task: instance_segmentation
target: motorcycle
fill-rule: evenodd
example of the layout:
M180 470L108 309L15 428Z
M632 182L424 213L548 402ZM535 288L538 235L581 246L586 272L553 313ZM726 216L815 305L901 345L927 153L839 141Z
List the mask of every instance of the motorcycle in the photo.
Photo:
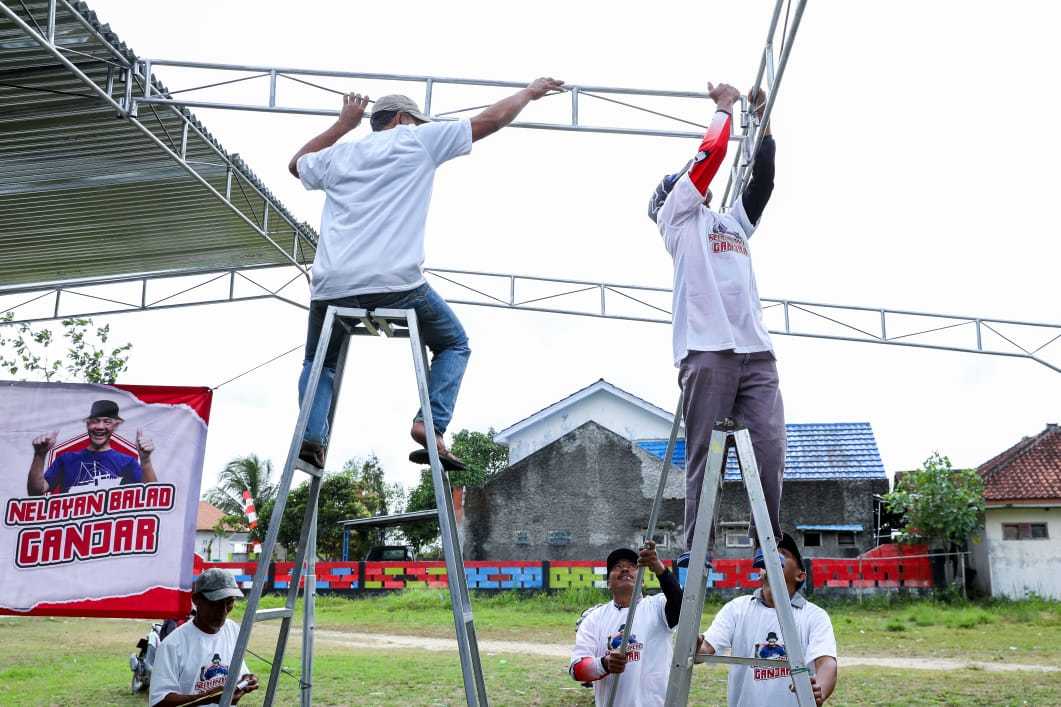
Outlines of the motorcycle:
M140 639L136 644L137 652L130 655L129 662L132 673L130 689L133 695L144 691L149 687L151 673L159 644L171 632L178 626L177 622L170 618L160 623L154 623L145 637Z

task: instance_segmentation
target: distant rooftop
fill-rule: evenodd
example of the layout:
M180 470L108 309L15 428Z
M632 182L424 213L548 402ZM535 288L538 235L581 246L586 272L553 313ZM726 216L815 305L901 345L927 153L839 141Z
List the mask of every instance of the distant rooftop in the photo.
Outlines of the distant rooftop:
M885 471L870 423L866 422L847 423L795 423L786 425L787 445L784 474L785 480L846 479L886 479ZM636 442L642 449L662 460L665 456L668 439L649 439ZM685 467L685 439L678 439L671 463L679 467ZM737 481L740 477L735 456L731 450L727 463L725 479Z

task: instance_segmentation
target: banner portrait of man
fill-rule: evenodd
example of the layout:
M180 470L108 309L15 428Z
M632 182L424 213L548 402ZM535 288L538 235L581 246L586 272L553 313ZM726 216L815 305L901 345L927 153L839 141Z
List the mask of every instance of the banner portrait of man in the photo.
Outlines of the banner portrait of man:
M0 614L182 618L190 608L195 525L211 400L211 389L186 387L0 382L0 454L0 500L4 516L0 535Z

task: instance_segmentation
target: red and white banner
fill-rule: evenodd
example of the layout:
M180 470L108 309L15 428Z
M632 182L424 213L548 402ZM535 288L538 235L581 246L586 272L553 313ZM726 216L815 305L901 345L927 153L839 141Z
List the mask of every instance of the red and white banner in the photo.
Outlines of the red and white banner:
M183 387L0 382L0 499L4 516L0 531L0 613L15 614L152 618L183 618L189 612L196 519L211 400L211 389Z

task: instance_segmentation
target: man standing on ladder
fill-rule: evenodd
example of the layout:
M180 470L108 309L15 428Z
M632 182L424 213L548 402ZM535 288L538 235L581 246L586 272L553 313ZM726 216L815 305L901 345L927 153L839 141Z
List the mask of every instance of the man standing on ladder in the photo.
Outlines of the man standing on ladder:
M779 513L786 441L783 408L772 343L761 318L761 309L748 243L773 190L775 145L768 126L753 166L751 181L725 214L711 209L710 183L724 160L730 135L733 106L740 100L739 92L730 85L709 86L709 94L718 107L698 152L685 172L664 177L650 200L649 216L656 223L674 263L673 308L673 355L683 393L687 451L685 519L685 552L677 559L680 567L688 564L711 434L716 420L731 417L738 419L750 432L775 536L781 537ZM765 95L760 91L751 97L760 119L765 107ZM756 549L756 566L763 567L761 550Z
M714 618L706 634L700 637L700 653L713 656L717 652L730 652L734 655L770 659L787 658L784 644L780 642L781 629L769 583L765 583L750 596L738 597L725 604ZM790 535L783 534L778 546L782 561L782 569L806 664L814 667L814 675L810 678L816 704L820 707L834 691L837 679L836 642L830 618L823 609L805 599L799 591L806 578L799 547ZM733 665L729 668L727 695L729 707L749 707L797 704L792 688L788 667L768 667Z
M414 420L410 435L426 449L414 451L410 460L427 464L426 444L433 437L445 470L463 469L463 465L444 445L443 435L450 421L470 352L467 335L450 307L426 282L423 274L425 227L435 171L444 162L470 152L472 144L511 123L527 104L563 87L561 81L540 77L526 88L490 106L470 120L432 122L408 96L390 95L376 100L371 119L372 133L360 140L335 144L360 124L369 99L356 93L345 96L338 122L304 145L289 162L289 170L309 190L323 190L326 196L319 240L312 270L312 287L304 365L299 382L300 402L304 396L327 307L415 309L422 337L433 354L429 388L434 428L433 435L426 430L420 412ZM337 326L330 339L318 390L300 452L301 459L322 468L329 435L328 418L343 333Z

